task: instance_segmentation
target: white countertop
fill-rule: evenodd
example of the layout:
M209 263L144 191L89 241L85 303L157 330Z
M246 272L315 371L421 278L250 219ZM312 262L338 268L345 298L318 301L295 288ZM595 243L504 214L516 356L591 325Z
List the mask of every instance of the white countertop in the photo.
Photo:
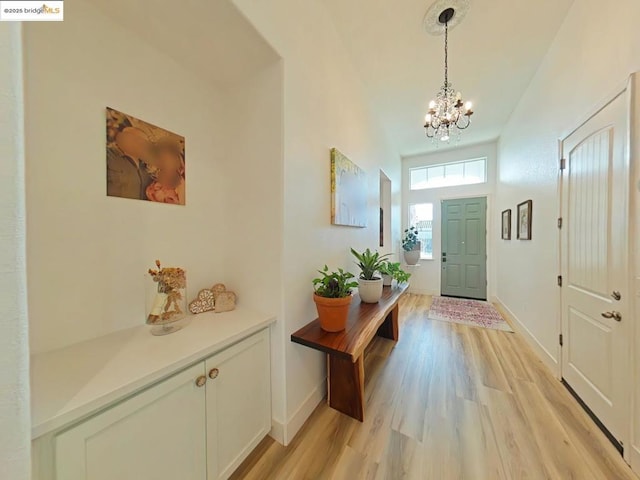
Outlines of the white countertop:
M143 325L77 344L58 350L31 356L31 389L32 435L34 439L93 413L234 343L274 323L276 318L239 307L235 311L220 313L208 312L187 317L183 330L164 336L153 336L150 332L150 326Z

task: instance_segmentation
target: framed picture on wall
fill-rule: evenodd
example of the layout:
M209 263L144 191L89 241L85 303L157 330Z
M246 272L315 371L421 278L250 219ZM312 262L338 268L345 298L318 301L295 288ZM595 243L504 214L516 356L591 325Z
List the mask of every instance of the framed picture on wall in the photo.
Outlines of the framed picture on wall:
M179 205L185 205L186 178L185 173L185 137L117 110L106 107L106 184L108 196Z
M507 209L502 212L502 223L501 221L502 229L502 234L501 238L504 240L511 240L511 209Z
M331 220L333 225L339 225L363 228L367 226L367 180L366 173L348 158L336 149L332 147L331 152Z
M532 200L528 200L517 205L517 238L521 240L531 240L532 236Z

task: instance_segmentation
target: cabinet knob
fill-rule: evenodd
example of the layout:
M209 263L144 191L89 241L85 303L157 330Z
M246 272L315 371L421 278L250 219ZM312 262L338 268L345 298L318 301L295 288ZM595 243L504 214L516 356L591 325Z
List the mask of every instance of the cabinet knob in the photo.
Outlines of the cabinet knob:
M197 378L195 382L195 383L197 387L202 387L206 384L207 378L206 380L206 376L202 375L198 377Z
M601 314L603 318L613 319L618 322L621 322L622 318L620 312L615 311L612 311L608 312L604 312Z
M218 368L214 368L209 371L209 378L214 379L218 377L219 373L219 369Z

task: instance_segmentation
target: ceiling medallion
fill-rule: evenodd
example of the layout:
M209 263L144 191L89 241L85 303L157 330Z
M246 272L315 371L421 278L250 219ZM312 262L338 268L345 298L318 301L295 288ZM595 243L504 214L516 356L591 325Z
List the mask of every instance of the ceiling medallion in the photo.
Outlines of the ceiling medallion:
M431 7L425 16L424 21L425 28L429 33L436 34L444 33L444 83L434 100L430 102L424 126L427 137L444 142L450 142L451 136L455 134L459 141L460 131L466 129L470 125L473 112L472 103L463 101L461 93L454 90L448 78L448 36L449 28L459 24L462 18L468 9L468 0L463 0L440 0ZM462 5L461 10L456 10L455 5ZM435 17L435 12L444 6ZM436 17L438 28L434 27Z

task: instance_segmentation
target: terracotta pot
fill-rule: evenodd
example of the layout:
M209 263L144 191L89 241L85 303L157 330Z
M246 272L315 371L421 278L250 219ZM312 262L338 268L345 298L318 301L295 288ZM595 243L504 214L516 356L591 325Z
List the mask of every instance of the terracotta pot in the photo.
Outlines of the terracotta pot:
M358 279L359 287L358 286L360 298L363 303L377 303L380 299L382 295L383 291L383 282L382 278L378 278L374 280L364 280L366 279Z
M320 325L323 330L330 332L338 332L344 330L346 326L350 304L352 300L352 295L341 298L329 298L318 296L315 292L313 296L319 316Z

